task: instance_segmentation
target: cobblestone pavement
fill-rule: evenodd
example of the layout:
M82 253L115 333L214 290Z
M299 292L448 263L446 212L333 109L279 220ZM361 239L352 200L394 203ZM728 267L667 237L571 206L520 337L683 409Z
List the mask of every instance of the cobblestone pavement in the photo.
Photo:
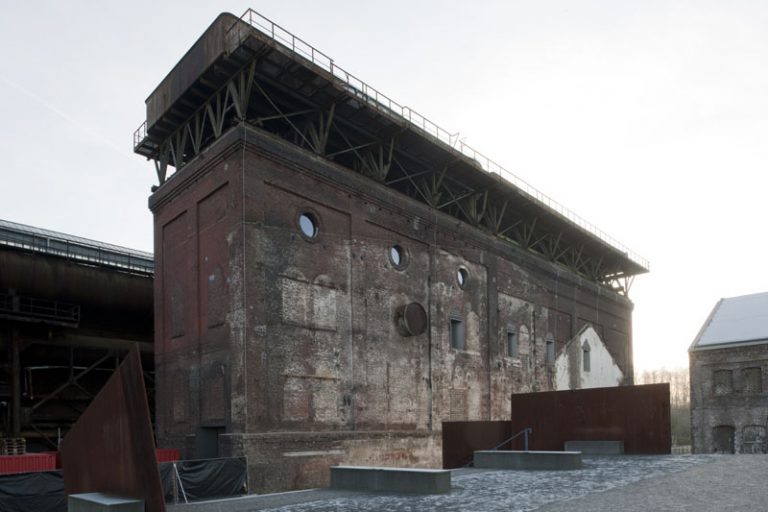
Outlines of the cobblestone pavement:
M461 470L453 474L453 489L449 495L418 496L397 494L379 495L368 494L339 497L327 496L322 500L269 509L282 512L314 512L391 511L395 512L418 511L464 511L490 512L494 511L515 512L538 510L543 506L560 502L561 507L540 509L555 511L629 510L621 501L621 496L614 496L617 501L605 503L607 508L593 509L587 500L579 504L582 508L576 509L572 507L576 500L614 489L625 488L631 484L649 479L664 481L672 476L699 467L712 466L719 458L715 456L698 455L694 456L635 456L592 458L584 458L584 469L576 471L499 471ZM636 499L644 499L644 493L652 492L652 488L639 493L629 493ZM637 510L665 510L646 506ZM698 509L674 508L669 510L700 510Z
M673 512L768 511L768 487L765 482L768 471L768 455L683 455L679 456L631 456L607 458L585 458L585 469L578 471L510 471L460 470L453 473L453 491L448 495L426 496L391 494L379 494L322 489L203 502L169 507L170 512L247 512L266 510L285 512L420 511L479 511L596 512L630 512L663 511Z
M555 503L540 508L536 512L637 512L656 511L675 512L768 511L768 487L765 480L768 475L768 455L723 455L715 458L713 463L693 467L685 471L645 479L631 485L615 488L602 493L591 494L571 501Z

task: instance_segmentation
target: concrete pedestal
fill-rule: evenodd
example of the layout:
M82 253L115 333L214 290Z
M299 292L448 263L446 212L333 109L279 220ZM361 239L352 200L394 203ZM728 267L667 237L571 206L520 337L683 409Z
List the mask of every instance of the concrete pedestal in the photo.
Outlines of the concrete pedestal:
M119 497L102 493L85 493L83 494L73 494L68 496L68 512L145 512L144 500Z
M331 470L331 487L339 489L430 494L440 494L449 493L451 488L451 472L447 470L353 466L333 466Z
M563 448L567 451L580 451L584 455L624 455L624 445L623 441L566 441Z
M474 467L479 468L525 470L573 470L582 468L581 452L567 451L560 452L554 451L514 451L491 450L487 451L474 451Z

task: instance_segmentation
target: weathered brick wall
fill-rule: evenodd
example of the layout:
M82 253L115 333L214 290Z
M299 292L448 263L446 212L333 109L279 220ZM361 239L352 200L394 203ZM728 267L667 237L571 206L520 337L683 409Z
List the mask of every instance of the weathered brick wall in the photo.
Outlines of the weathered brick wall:
M510 393L552 389L552 366L546 362L546 339L552 338L558 350L587 322L594 324L625 375L631 375L631 302L538 257L410 199L377 182L330 163L266 133L241 126L230 131L151 196L150 204L155 214L157 272L156 283L158 398L158 437L173 445L192 448L198 427L222 428L228 441L221 441L222 451L249 454L252 484L263 490L324 484L329 463L414 464L440 466L440 447L436 435L443 420L508 419ZM423 307L429 320L425 333L406 337L396 322L397 309L414 301ZM318 236L308 241L297 225L301 213L310 213L319 223ZM450 319L462 321L465 346L461 351L450 347ZM519 358L507 357L506 334L512 327L519 335ZM407 263L395 267L388 255L393 244L402 247ZM285 478L257 476L269 465L282 468ZM466 286L460 287L456 277L459 267L467 272ZM264 435L277 435L266 444Z
M768 423L768 396L765 386L768 369L768 343L720 349L690 351L692 449L694 453L732 452L739 453L766 453L766 427Z

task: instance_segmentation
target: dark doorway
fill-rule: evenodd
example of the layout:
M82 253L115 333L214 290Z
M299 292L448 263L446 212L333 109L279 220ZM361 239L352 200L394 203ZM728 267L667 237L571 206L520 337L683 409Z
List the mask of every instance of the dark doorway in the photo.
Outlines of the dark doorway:
M727 453L734 454L734 435L735 431L734 427L721 425L713 428L713 451L716 453Z
M202 427L198 429L195 440L195 458L200 459L210 459L220 457L219 448L219 435L224 432L224 427Z

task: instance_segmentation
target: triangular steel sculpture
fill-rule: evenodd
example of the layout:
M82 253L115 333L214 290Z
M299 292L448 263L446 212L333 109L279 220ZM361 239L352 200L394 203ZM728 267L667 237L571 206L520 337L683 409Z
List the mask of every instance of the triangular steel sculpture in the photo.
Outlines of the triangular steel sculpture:
M81 493L99 492L144 500L146 512L165 512L165 505L155 451L155 445L138 345L134 347L63 440L61 451L66 495Z

